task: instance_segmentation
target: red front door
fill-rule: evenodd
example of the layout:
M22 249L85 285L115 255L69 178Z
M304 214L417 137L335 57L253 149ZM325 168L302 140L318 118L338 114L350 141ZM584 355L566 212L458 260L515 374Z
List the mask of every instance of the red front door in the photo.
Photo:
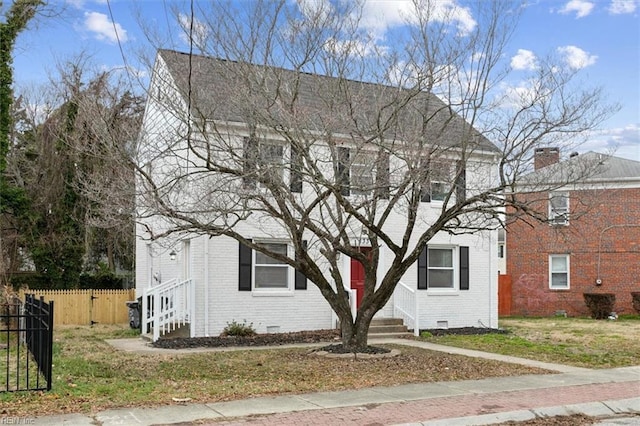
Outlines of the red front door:
M356 307L359 308L364 294L364 285L365 277L364 266L357 260L351 257L351 275L350 279L351 283L351 289L356 291ZM368 247L362 247L358 250L363 253L370 253L372 248Z

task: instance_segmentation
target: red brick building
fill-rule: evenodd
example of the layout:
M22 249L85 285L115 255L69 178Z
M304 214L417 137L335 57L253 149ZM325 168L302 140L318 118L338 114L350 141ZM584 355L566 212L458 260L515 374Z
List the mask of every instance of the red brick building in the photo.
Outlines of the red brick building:
M588 316L589 312L584 301L583 293L612 293L616 295L615 311L619 314L633 313L631 292L640 292L640 162L590 152L582 155L573 155L565 161L560 162L560 152L553 147L536 150L535 170L526 180L539 182L543 179L553 182L578 170L595 170L589 177L549 192L533 192L522 195L533 203L539 211L548 212L548 223L514 221L507 225L506 250L507 270L512 282L511 315L548 316L563 312L570 316Z

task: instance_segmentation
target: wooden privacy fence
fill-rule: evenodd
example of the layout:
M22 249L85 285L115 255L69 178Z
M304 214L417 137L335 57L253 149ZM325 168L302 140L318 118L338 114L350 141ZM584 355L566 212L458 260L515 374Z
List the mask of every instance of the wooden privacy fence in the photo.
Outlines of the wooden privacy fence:
M507 316L511 315L512 289L512 280L510 275L499 275L498 286L498 312L499 316Z
M22 300L25 293L34 294L37 298L44 297L44 301L54 301L56 308L56 313L54 319L54 325L78 325L111 324L129 323L127 301L135 300L135 289L115 290L111 289L88 289L66 290L33 290L28 289L20 291L19 295Z

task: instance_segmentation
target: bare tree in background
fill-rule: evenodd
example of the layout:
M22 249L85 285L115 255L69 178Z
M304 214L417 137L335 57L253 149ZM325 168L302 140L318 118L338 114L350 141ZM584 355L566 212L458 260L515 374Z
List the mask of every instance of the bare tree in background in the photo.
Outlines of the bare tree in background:
M13 185L22 189L29 199L29 210L14 218L16 237L13 243L15 267L19 267L19 261L30 263L54 287L77 287L80 273L115 273L118 267L130 271L133 267L133 187L134 173L131 162L144 101L125 90L125 84L110 72L91 72L88 57L81 55L59 67L59 75L48 84L35 90L25 90L20 98L13 143L9 152L9 176Z
M317 286L339 318L344 348L355 351L366 348L368 327L374 315L388 302L400 278L419 258L426 244L438 233L460 234L481 232L503 226L505 207L515 216L546 220L547 214L519 201L515 188L520 177L530 171L534 148L550 145L567 151L615 109L602 103L600 90L585 88L575 72L551 59L539 63L520 90L504 90L509 74L504 62L506 43L517 25L518 6L504 1L472 2L468 8L442 6L444 2L415 0L406 11L404 32L383 40L365 22L361 4L349 2L291 2L283 0L242 3L213 2L205 9L175 12L191 45L190 53L161 52L173 79L156 73L152 92L146 112L156 125L141 136L138 154L139 220L148 226L150 239L189 233L232 237L248 247L287 264L301 272ZM340 255L359 260L365 271L364 296L355 318L352 314L340 270ZM296 253L291 257L245 237L250 222L291 241ZM379 277L379 247L387 246L393 254ZM591 169L585 167L557 185L585 178ZM442 204L426 213L420 202L430 199ZM538 191L553 189L539 181L534 189ZM369 254L361 252L360 244L374 248ZM402 215L401 227L389 219Z

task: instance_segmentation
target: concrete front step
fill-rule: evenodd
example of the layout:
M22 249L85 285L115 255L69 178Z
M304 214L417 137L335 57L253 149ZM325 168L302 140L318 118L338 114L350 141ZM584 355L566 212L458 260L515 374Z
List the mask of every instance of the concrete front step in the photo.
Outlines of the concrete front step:
M374 325L369 327L369 334L384 333L403 333L409 331L405 325Z
M399 337L412 334L408 332L407 327L403 324L403 320L396 318L377 318L372 320L369 330L368 336L371 338L382 337Z
M403 338L410 337L410 338L414 337L413 333L408 331L407 332L399 333L375 333L373 334L369 333L368 335L368 339L371 340L379 339L394 338Z
M403 325L403 320L400 318L374 318L371 323L371 326L375 326L394 325Z
M185 338L190 338L190 325L191 324L187 323L183 325L160 336L160 339ZM141 334L140 337L144 340L153 341L153 329L149 333Z

